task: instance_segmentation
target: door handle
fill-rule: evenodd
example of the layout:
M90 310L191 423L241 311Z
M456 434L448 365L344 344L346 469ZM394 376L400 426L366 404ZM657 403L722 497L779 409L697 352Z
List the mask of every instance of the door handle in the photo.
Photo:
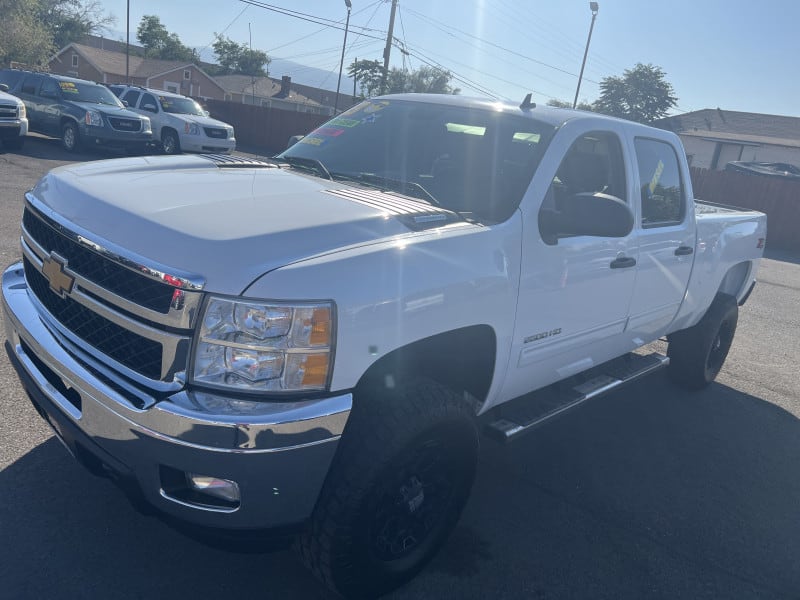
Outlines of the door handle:
M693 248L689 246L680 246L675 250L674 254L677 256L691 255L693 252Z
M610 263L610 267L613 269L626 268L632 267L636 265L636 258L621 256L623 257L619 257Z

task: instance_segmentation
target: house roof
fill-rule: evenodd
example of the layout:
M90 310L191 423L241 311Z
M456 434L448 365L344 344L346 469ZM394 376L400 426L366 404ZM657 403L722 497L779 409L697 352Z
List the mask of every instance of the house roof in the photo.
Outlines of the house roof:
M71 49L80 55L99 71L108 75L124 78L126 74L126 57L125 53L88 46L76 43L71 43L56 54L56 59ZM190 62L184 61L170 61L147 58L131 54L129 58L129 70L130 76L144 79L182 69L195 68L202 72L212 81L215 81L199 67Z
M800 145L800 118L795 117L723 110L718 109L704 109L662 119L656 122L656 126L667 129L679 134L725 141L738 141L763 144Z
M274 98L296 103L319 107L323 105L318 102L311 99L304 95L297 92L291 88L288 97L281 97L282 81L269 77L258 77L254 78L247 75L222 75L214 78L219 85L227 92L248 95L253 94L262 98Z

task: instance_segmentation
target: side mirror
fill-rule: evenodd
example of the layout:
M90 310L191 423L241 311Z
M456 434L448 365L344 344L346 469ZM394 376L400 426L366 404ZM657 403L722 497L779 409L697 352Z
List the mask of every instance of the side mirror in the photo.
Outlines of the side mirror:
M305 137L304 135L294 135L289 138L287 146L287 149L291 147Z
M129 106L129 104L127 100L122 100L122 103L124 107L128 108Z
M210 117L210 112L207 110L203 110L202 112L204 117Z
M556 244L559 237L585 235L589 236L618 238L627 236L633 230L634 220L633 214L629 206L617 197L601 193L579 193L563 199L557 211L542 211L539 218L541 234L547 244Z
M7 92L9 91L9 87L7 84L1 83L0 84L0 91Z
M158 108L154 105L149 103L141 106L141 110L142 109L149 112L156 113Z

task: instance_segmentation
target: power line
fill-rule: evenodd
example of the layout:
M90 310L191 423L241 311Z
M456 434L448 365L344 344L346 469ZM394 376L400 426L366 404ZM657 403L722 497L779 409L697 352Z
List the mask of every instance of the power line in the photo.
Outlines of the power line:
M240 2L270 11L274 12L326 27L343 31L345 30L340 21L337 21L275 6L255 0L239 0ZM351 26L352 29L360 29L362 36L374 39L384 39L384 38L368 34L367 31L374 32L380 32L380 30L359 26Z
M571 72L556 66L538 60L490 41L474 35L436 20L411 9L406 8L410 13L425 21L434 27L453 37L457 37L451 32L454 31L488 45L513 55L568 75L577 78L577 74ZM594 83L598 82L584 77L585 80Z

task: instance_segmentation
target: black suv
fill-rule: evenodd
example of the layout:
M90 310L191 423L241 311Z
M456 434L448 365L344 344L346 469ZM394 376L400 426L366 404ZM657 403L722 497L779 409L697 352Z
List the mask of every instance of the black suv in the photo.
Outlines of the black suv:
M85 80L50 74L5 70L0 72L0 81L15 80L9 92L23 100L26 106L30 130L61 138L63 147L71 153L81 146L100 145L118 147L131 150L142 150L152 142L151 122L148 118L126 109L120 100L105 86Z

